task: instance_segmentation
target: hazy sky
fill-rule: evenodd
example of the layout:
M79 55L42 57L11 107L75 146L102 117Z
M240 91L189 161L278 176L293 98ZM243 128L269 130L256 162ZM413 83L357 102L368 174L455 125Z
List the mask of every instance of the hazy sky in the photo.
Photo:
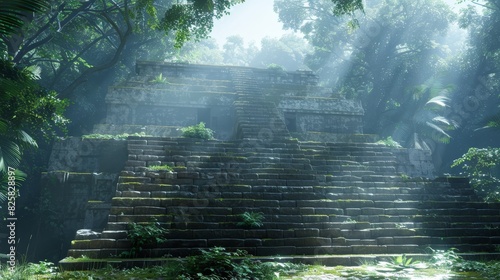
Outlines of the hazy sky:
M247 43L254 41L258 47L262 38L267 36L274 37L282 37L280 36L286 32L282 30L282 24L278 22L278 16L273 10L273 0L246 0L244 3L235 5L231 10L230 15L226 16L215 22L211 37L216 39L220 47L225 43L225 38L232 35L239 35L243 37L246 44Z
M221 48L225 42L226 37L233 35L239 35L244 38L246 45L253 40L260 48L260 42L262 38L267 36L274 37L281 37L284 33L291 32L282 30L282 25L278 20L278 16L273 10L273 0L245 0L244 3L235 5L230 11L230 15L224 16L219 20L215 22L211 37L216 40ZM467 4L456 5L457 0L443 0L457 10L462 7Z

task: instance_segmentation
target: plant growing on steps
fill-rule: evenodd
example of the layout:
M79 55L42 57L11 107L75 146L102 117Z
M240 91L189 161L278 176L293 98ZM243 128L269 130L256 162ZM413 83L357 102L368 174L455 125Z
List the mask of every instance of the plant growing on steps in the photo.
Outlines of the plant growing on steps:
M402 147L399 143L394 140L393 140L391 136L389 136L385 139L382 139L376 142L376 144L379 144L384 145L388 147L397 148L402 148Z
M165 235L169 232L161 226L158 222L153 222L145 224L133 223L128 224L128 228L127 239L131 242L132 246L129 252L122 253L120 257L135 257L139 256L145 246L151 246L155 245L160 244L166 241Z
M263 223L264 217L263 213L248 212L245 212L239 216L242 220L243 221L237 223L237 225L242 227L249 228L259 228L263 226Z
M190 138L195 138L209 140L214 138L214 131L210 129L205 127L205 123L201 122L199 124L182 128L181 127L182 135L183 137Z
M173 171L173 167L172 167L168 165L156 165L147 167L149 170L156 171L167 171L171 172Z
M167 79L164 77L163 76L161 72L159 75L155 76L156 77L149 82L156 83L164 83L162 84L168 83Z

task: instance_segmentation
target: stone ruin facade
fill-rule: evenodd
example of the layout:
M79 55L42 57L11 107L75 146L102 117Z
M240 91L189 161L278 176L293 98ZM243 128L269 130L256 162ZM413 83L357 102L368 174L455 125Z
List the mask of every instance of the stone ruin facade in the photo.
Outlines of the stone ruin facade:
M335 95L328 89L318 86L318 77L309 71L301 71L289 72L277 70L239 67L145 62L137 62L137 75L128 81L110 88L106 98L107 116L103 124L97 124L94 129L95 133L118 133L144 132L149 135L167 137L179 137L179 128L203 122L216 132L216 138L220 140L235 139L235 126L238 117L235 104L242 97L238 88L248 94L259 97L275 105L278 118L285 123L292 136L302 140L314 140L335 141L339 138L344 140L362 132L362 122L363 110L359 102L345 99Z
M45 177L51 188L62 190L57 198L73 209L65 239L72 239L77 229L85 228L93 231L80 232L71 244L68 255L74 257L110 258L131 249L126 233L130 222L150 222L153 217L170 230L166 243L146 248L142 257L183 256L197 253L199 249L221 246L229 250L244 249L257 256L293 255L298 261L353 265L366 255L419 254L428 246L435 248L448 247L462 248L466 251L492 251L500 242L498 232L486 229L498 224L500 206L480 203L465 179L434 178L432 162L429 152L412 149L396 149L375 144L376 136L362 134L363 110L359 102L345 99L318 85L318 77L309 71L289 72L271 69L163 63L138 61L137 75L128 81L110 88L106 98L107 118L94 126L94 133L112 134L144 132L149 137L130 137L127 141L67 139L55 145L51 159L51 168ZM180 138L180 128L202 122L215 131L216 141ZM263 228L241 228L237 223L244 212L264 213ZM149 165L172 165L174 172L157 172L150 170ZM471 221L475 221L473 238L466 229Z

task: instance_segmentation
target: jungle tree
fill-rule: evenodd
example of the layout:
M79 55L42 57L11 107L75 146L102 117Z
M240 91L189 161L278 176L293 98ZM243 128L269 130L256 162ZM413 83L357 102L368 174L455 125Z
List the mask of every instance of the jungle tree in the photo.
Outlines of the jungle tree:
M302 32L314 48L314 53L306 58L306 64L312 69L318 72L327 86L331 86L334 92L349 98L360 98L365 108L365 132L389 136L404 123L407 127L404 138L409 146L423 145L422 141L410 141L416 134L421 134L427 130L435 130L439 133L424 133L442 140L447 137L445 131L454 125L435 111L440 107L446 107L444 93L449 94L448 85L441 85L442 91L431 90L429 86L437 83L430 81L446 68L444 47L439 43L439 38L444 35L453 16L448 6L442 1L427 0L417 1L404 1L388 0L372 1L370 6L366 6L363 13L353 14L354 18L336 14L330 2L319 0L312 1L298 0L288 1L280 0L275 2L275 6L285 27ZM431 107L429 103L434 103L438 107Z

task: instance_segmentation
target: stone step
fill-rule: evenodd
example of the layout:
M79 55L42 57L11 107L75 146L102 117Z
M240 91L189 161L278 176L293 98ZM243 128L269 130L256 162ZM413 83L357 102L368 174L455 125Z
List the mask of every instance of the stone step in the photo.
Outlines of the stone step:
M315 256L292 255L279 257L282 261L314 265L337 266L357 266L361 263L368 261L371 262L383 261L402 255L398 252L391 254L370 254L366 255L360 254L349 254L353 251L348 251L346 255L337 255L337 247L343 250L350 247L335 246L313 247L315 248L300 247L299 251L295 250L292 252L312 252ZM110 266L117 269L137 267L146 267L159 266L163 264L166 259L125 259L118 261L115 259L109 261L100 259L89 263L76 263L73 261L61 261L60 264L64 270L70 271L73 270L88 270L102 268ZM460 256L467 260L492 260L500 258L498 253L459 253ZM429 260L432 256L424 251L424 253L407 253L406 256L415 260L424 261ZM174 249L171 251L180 257L194 254L200 250L192 249ZM262 256L255 259L265 262L275 261L274 255ZM85 251L73 253L74 257L85 255ZM256 254L255 248L251 248L254 255ZM397 247L394 244L387 248ZM260 254L267 250L259 250ZM400 246L402 250L406 247Z

